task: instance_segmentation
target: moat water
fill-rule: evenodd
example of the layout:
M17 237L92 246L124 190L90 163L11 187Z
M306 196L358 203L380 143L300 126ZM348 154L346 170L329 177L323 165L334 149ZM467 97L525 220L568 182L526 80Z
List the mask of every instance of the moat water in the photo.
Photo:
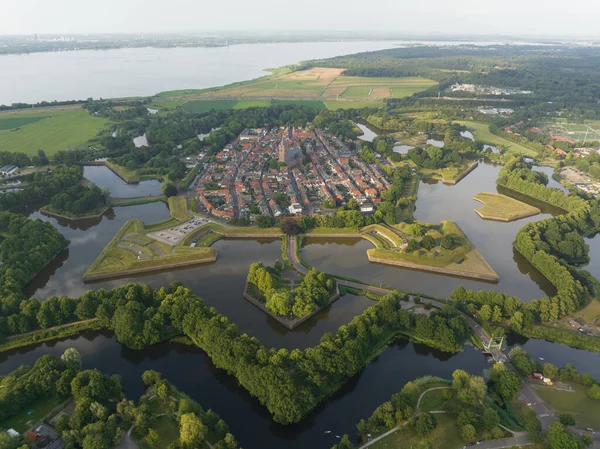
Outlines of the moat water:
M174 343L165 343L140 351L131 350L120 345L109 332L88 332L68 339L31 346L0 354L0 376L23 364L30 364L43 354L59 355L70 346L80 350L85 368L99 368L106 372L120 374L125 392L130 398L137 399L144 389L139 376L147 369L157 370L206 408L211 408L220 414L244 448L328 448L337 442L335 435L356 434L355 424L401 388L406 381L427 374L449 377L457 367L479 375L489 362L480 352L469 346L454 356L403 340L396 341L388 347L358 375L302 422L292 426L280 426L272 422L266 409L237 384L236 380L214 366L204 352L197 348ZM219 253L217 263L162 273L90 284L83 283L82 275L127 219L138 218L149 224L170 216L163 202L118 208L98 220L74 225L41 215L37 210L30 211L28 216L50 222L71 242L70 247L27 286L28 294L41 300L50 295L78 296L91 288L112 288L128 282L147 283L155 287L164 286L175 280L180 281L233 321L241 331L257 337L267 347L304 348L315 345L325 333L334 331L373 304L368 298L347 295L296 330L290 332L243 299L242 292L249 264L258 260L270 265L281 258L280 240L222 240L213 245ZM321 270L393 287L442 297L448 296L457 285L478 289L494 289L530 300L554 293L551 284L512 250L512 242L517 232L527 221L549 217L552 211L546 210L540 215L512 223L483 221L472 211L481 205L471 198L481 191L493 192L499 167L482 162L479 167L454 187L438 183L420 183L415 217L434 224L446 219L456 221L501 277L498 285L373 264L366 260L366 250L372 246L367 241L337 240L308 240L301 252L306 261ZM600 355L542 341L511 337L509 344L522 346L537 356L559 365L567 362L600 378ZM154 192L161 187L146 181L123 190L122 181L104 167L95 167L85 175L102 187L108 187L115 196L137 196ZM590 239L592 261L587 269L599 276L600 240Z

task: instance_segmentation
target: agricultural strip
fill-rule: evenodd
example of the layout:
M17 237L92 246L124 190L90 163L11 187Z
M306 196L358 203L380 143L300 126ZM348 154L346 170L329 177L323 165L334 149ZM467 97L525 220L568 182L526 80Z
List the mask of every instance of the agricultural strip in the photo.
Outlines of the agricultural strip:
M21 152L31 156L36 155L39 149L44 150L48 156L54 155L57 151L68 150L73 146L83 144L95 136L109 121L104 118L91 116L85 109L78 108L67 108L47 109L40 111L33 111L29 110L0 114L0 127L3 120L11 119L13 124L22 121L20 127L0 132L0 149L13 152ZM6 127L8 122L4 122Z
M509 222L536 215L540 213L540 209L501 194L483 192L476 195L473 199L485 205L485 206L474 211L483 219Z

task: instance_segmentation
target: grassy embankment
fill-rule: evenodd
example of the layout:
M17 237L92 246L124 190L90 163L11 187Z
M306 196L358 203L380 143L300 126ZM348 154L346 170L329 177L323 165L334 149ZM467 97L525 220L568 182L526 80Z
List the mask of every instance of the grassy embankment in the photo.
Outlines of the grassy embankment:
M459 165L454 165L439 169L426 169L422 168L418 170L419 176L423 179L440 179L444 184L448 184L452 185L456 184L477 167L478 163L477 161L467 160Z
M37 155L38 149L43 149L47 156L53 156L57 151L69 149L73 146L83 144L96 136L98 132L110 122L106 119L92 116L78 105L55 108L46 108L42 110L29 109L23 110L0 112L0 148L6 149L13 152L21 152L31 156Z
M137 170L130 170L122 166L112 162L106 161L105 163L108 168L127 183L131 184L140 183L140 177Z
M576 420L578 427L591 428L597 429L600 428L600 401L591 399L587 393L587 387L577 384L571 383L572 391L561 390L542 386L536 390L537 394L553 409L558 413L571 413Z
M377 246L367 251L370 261L410 268L438 272L444 274L490 281L494 282L498 280L498 275L457 225L450 221L444 221L439 225L433 225L421 223L427 235L431 236L437 243L446 235L452 236L455 246L451 249L443 248L437 244L430 250L420 248L414 251L407 251L403 249L396 249L392 250ZM405 236L409 236L406 222L393 226ZM420 242L422 238L407 237L410 239L414 239Z
M189 265L210 262L216 260L217 254L215 250L205 247L193 248L185 245L182 241L172 247L147 235L152 232L173 227L192 218L187 211L187 202L185 197L171 197L169 200L170 218L161 222L147 225L138 219L129 220L125 224L107 245L85 273L84 280L97 280Z
M472 121L455 121L455 122L465 126L474 134L476 141L486 144L506 149L509 152L518 154L522 154L526 156L533 157L537 157L537 152L531 149L517 143L491 133L489 129L489 125L485 123L480 123Z
M508 222L517 220L539 214L541 211L537 208L502 194L482 192L476 195L473 199L485 205L475 211L482 219Z

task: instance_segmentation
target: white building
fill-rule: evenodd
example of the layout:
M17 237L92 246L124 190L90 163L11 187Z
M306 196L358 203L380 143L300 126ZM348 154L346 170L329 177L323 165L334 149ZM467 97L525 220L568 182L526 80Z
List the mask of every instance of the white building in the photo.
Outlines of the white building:
M9 175L16 173L18 171L18 167L15 165L6 165L2 167L0 167L0 175L6 176Z

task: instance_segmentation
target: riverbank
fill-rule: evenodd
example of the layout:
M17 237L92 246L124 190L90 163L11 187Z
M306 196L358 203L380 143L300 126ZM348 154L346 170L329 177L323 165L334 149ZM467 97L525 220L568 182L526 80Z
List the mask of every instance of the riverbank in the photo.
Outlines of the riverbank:
M64 213L57 213L52 211L48 209L48 206L44 206L40 208L40 213L47 216L56 218L75 222L77 221L81 221L97 219L101 218L103 215L111 209L111 205L107 206L98 213L79 216L64 215Z
M452 264L453 267L439 267L422 264L418 264L399 259L393 254L384 253L385 250L372 249L367 251L367 257L370 262L396 266L420 271L424 271L447 275L469 279L479 280L496 283L500 278L478 250L474 249L466 254L465 258L475 262L470 266L479 265L482 267L480 272L464 269L460 269L461 265L457 263Z
M440 180L447 185L455 185L463 179L470 173L478 167L479 163L478 161L470 161L462 164L460 168L450 167L434 170L420 169L418 173L422 179L426 179Z

